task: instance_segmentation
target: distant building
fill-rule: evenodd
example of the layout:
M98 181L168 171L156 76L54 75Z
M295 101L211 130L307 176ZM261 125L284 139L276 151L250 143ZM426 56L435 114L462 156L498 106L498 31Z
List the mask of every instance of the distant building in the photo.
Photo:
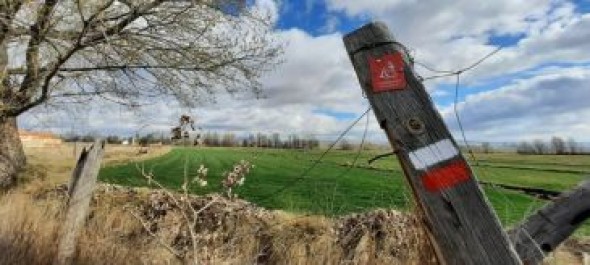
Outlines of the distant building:
M63 140L56 135L52 133L48 132L34 132L19 130L20 139L24 147L57 147L63 144Z

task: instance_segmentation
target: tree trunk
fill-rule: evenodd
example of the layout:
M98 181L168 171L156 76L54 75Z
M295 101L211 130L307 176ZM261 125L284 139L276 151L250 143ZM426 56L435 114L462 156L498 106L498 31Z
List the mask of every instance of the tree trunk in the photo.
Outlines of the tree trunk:
M19 138L17 122L16 121L16 117L0 118L0 190L5 189L15 184L17 175L24 167L26 163L26 159L20 138Z
M6 114L4 111L9 104L13 99L8 77L6 74L6 69L8 65L8 54L6 36L8 29L0 27L0 116L0 190L5 189L15 184L17 175L24 167L26 163L26 159L22 145L19 136L16 118ZM9 14L8 10L1 10L2 14L7 16L2 19L12 20L12 15L19 9L20 4L14 5L8 4L14 9L12 14ZM7 6L3 5L4 9ZM4 24L6 27L8 24Z

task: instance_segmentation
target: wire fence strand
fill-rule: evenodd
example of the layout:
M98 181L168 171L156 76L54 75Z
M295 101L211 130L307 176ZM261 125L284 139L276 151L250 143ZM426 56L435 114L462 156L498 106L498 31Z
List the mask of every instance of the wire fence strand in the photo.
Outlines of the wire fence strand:
M299 182L306 178L309 173L320 164L325 157L340 141L358 122L370 112L371 108L369 106L364 112L343 131L340 134L331 144L320 156L318 159L317 159L297 177L276 191L271 194L259 199L259 201L266 201L283 192ZM366 132L365 135L366 138Z

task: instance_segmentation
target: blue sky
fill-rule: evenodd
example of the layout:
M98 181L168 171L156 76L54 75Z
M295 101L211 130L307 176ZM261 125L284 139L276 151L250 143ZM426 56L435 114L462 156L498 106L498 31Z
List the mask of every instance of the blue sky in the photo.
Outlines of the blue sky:
M242 100L220 97L220 104L208 104L189 110L178 107L169 102L160 102L147 109L122 114L113 113L111 120L105 120L105 108L79 113L87 122L82 126L88 131L103 133L114 132L123 134L131 132L139 126L139 121L148 116L154 130L167 131L178 115L189 112L197 116L203 129L226 130L241 134L252 132L317 134L335 137L368 107L342 43L342 36L370 21L377 20L385 22L398 40L410 48L416 60L438 69L453 70L467 66L499 47L504 48L475 69L462 75L458 106L468 137L475 141L514 141L549 138L554 135L590 142L590 104L585 104L590 95L590 43L590 1L542 0L501 0L484 2L467 0L315 0L290 1L286 0L251 0L253 7L266 9L276 21L275 36L286 44L283 64L275 68L260 79L266 98L258 100ZM455 79L451 77L424 82L453 133L458 134L453 111ZM41 124L61 124L40 129L61 131L72 126L62 123L68 119L66 114L38 115L32 112L20 122L26 127L37 127ZM371 140L381 142L385 140L376 122L371 119L370 130ZM350 139L359 139L364 127L359 124L349 135ZM417 72L424 77L434 74L416 65Z
M340 32L348 32L353 30L361 25L371 21L367 16L350 17L346 16L342 11L329 11L324 1L306 1L284 1L280 4L280 17L277 24L277 28L285 30L295 28L301 29L314 36L317 36L337 31Z
M284 1L279 4L280 15L277 25L280 30L300 29L313 36L317 36L337 32L342 34L350 31L372 20L373 16L368 13L351 16L346 15L344 11L338 11L330 10L324 1ZM574 62L562 61L558 60L548 61L520 71L505 73L488 78L477 80L477 84L470 84L460 83L459 100L462 101L474 91L480 92L493 90L499 87L506 86L519 79L533 77L534 73L549 68L568 68L588 65L588 62ZM519 42L527 37L527 32L498 33L490 29L486 42L489 46L508 48L515 47ZM433 97L440 106L450 106L454 104L455 96L455 78L434 85L440 93L433 93ZM317 109L313 111L318 114L328 115L340 120L351 120L355 113L334 111L327 109ZM580 13L590 12L590 1L574 1L575 12ZM557 1L551 5L550 10L554 10L560 6ZM458 35L451 38L460 38L464 36ZM428 81L426 86L432 86Z

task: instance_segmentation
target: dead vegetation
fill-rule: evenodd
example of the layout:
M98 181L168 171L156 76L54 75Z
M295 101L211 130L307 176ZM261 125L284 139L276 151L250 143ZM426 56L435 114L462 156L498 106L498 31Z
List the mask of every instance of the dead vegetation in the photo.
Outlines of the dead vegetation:
M336 219L314 216L301 216L263 209L242 200L230 199L217 195L202 197L190 197L190 203L197 209L203 209L194 228L196 232L196 241L191 238L179 208L158 190L132 189L103 184L96 193L92 205L92 211L79 243L76 264L184 264L196 259L201 264L434 264L433 254L416 219L409 215L383 210ZM62 206L66 192L65 187L50 188L40 184L30 184L29 190L5 195L0 202L0 214L5 217L0 222L0 264L50 264L53 259ZM146 223L138 222L134 215L141 216ZM196 242L196 253L192 248ZM172 247L168 250L164 245Z
M264 209L245 201L220 195L200 196L188 196L186 203L190 208L178 207L164 191L141 188L130 188L102 184L93 197L89 218L79 240L76 264L187 264L196 260L201 264L437 264L421 224L413 214L396 212L392 210L379 210L337 218L289 213ZM36 179L0 197L0 264L51 264L56 253L57 239L67 191L65 185L54 184L61 178L69 175L73 162L64 162L64 155L59 164L55 155L49 155L47 150L35 150L29 158L34 167L28 172L46 176L44 179ZM554 255L548 258L547 264L584 264L584 252L589 250L587 244L570 240ZM124 161L135 155L134 149L128 147L124 151L111 148L105 156L107 161L114 162ZM193 225L194 236L190 233L182 211L202 209ZM70 148L51 151L59 155Z

